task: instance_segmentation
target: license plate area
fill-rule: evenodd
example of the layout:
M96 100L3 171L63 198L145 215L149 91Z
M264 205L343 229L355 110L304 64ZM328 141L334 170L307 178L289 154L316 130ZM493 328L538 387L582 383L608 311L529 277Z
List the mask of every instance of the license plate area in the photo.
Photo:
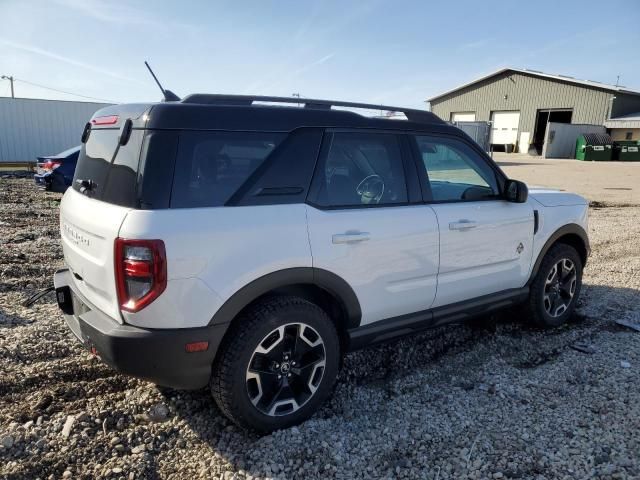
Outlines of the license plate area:
M84 303L78 297L72 293L71 295L74 314L79 317L88 312L92 310Z

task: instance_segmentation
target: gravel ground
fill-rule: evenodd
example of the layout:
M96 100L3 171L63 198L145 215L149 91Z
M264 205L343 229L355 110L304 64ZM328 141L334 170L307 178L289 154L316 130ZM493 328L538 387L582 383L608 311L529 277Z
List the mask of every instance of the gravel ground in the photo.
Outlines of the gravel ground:
M578 313L569 325L552 331L537 330L522 324L513 312L469 325L444 327L410 339L348 355L333 397L313 418L300 426L262 437L242 432L220 415L207 391L183 392L164 389L116 373L81 348L65 326L50 294L28 309L20 303L40 289L51 285L52 272L63 263L58 237L57 212L60 196L35 191L28 179L0 178L0 478L422 478L427 479L478 478L640 478L640 333L614 323L620 319L640 321L640 223L640 207L608 208L601 205L591 210L592 255L585 274L585 285Z

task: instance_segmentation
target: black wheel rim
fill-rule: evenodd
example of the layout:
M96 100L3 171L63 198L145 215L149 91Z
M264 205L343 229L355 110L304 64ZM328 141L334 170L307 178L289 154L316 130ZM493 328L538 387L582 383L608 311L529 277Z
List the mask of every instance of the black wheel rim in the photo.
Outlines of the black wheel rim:
M246 387L250 401L261 413L271 416L287 415L296 411L309 401L317 390L323 378L326 362L326 354L324 342L316 330L304 323L290 323L277 328L266 335L254 350L246 371Z
M573 299L577 283L577 272L574 264L570 259L564 258L555 263L549 272L545 280L543 302L545 310L550 317L557 318L566 312Z

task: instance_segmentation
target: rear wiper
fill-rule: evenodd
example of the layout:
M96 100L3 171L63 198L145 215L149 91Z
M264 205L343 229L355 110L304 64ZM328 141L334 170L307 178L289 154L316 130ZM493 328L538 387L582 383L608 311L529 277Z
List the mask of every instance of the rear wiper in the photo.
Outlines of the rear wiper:
M76 179L75 182L80 185L80 190L79 188L80 193L87 194L97 187L97 183L90 179Z

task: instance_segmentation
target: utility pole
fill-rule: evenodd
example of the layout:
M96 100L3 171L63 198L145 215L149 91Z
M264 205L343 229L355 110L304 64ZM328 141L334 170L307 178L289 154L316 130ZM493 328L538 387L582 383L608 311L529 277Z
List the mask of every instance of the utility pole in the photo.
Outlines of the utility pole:
M618 87L619 85L620 75L617 75L617 78L615 86Z
M14 77L12 76L8 76L2 75L0 78L1 79L5 79L10 81L11 93L11 98L15 98L14 91Z

